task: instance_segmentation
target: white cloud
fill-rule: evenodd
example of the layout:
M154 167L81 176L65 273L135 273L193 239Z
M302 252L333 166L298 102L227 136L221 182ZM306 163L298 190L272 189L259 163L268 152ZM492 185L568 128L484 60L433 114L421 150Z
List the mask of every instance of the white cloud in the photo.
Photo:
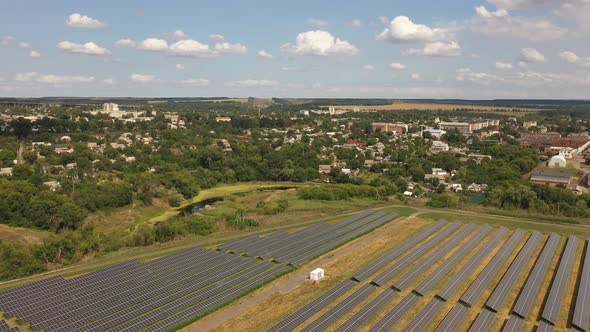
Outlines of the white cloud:
M120 39L115 42L114 45L114 46L119 47L128 47L133 48L137 47L137 42L133 40L128 38L123 38L125 39Z
M19 49L20 48L26 49L31 48L31 44L26 42L19 42L18 45Z
M84 28L93 29L106 28L108 25L96 19L77 13L75 13L70 15L66 21L66 25L70 27L77 28Z
M590 58L583 58L579 57L576 53L569 51L564 51L559 54L561 58L562 59L567 62L583 68L590 68Z
M396 70L402 70L406 68L405 65L404 65L400 63L391 63L390 65L389 63L389 68Z
M479 72L475 72L468 68L461 68L457 70L456 81L466 81L475 83L480 84L488 85L493 82L502 80L501 78L495 75L487 73Z
M176 30L173 34L173 38L176 40L189 39L190 37L190 36L181 30Z
M15 42L17 40L12 36L3 36L0 40L0 44L4 46L8 46Z
M325 27L329 26L329 22L327 22L327 21L315 18L311 18L307 20L306 23L312 25L319 27Z
M368 64L369 65L365 65L362 67L366 70L373 70L376 68L372 65Z
M264 59L270 59L274 58L274 56L265 50L261 50L257 52L257 56Z
M114 79L110 78L106 78L108 79L103 79L103 83L111 85L115 84L115 83Z
M209 37L210 40L218 42L222 42L225 41L225 36L224 36L220 34L210 34Z
M416 55L434 57L446 57L457 56L461 55L462 50L460 46L457 42L453 41L447 42L441 41L436 42L426 43L423 48L419 49L415 48L409 49L402 51L402 54L407 55Z
M219 43L215 44L215 51L220 53L237 54L243 54L247 53L247 47L239 43L235 43L223 42L224 43Z
M130 80L137 83L150 83L159 81L159 79L153 75L141 74L131 74L129 77Z
M412 73L411 76L412 79L415 80L419 80L420 78L420 74L416 73Z
M63 41L58 44L58 48L70 53L73 53L89 55L109 55L112 53L107 49L99 46L93 42L89 42L82 44L75 43L67 41Z
M207 44L204 44L192 39L187 39L185 40L181 40L171 45L170 46L169 50L172 55L181 56L201 58L206 57L211 57L215 55L215 51L214 53Z
M181 64L176 64L175 67L177 70L184 70L185 68L185 66Z
M17 73L15 76L15 80L21 82L26 82L30 81L38 75L36 72L27 72L25 73Z
M298 69L297 67L289 66L285 66L281 67L281 70L284 71L297 71Z
M228 87L246 88L259 87L274 87L279 85L279 82L272 80L242 80L240 81L236 81L226 82L224 85Z
M500 9L496 11L489 11L483 6L475 7L476 14L476 18L470 22L473 30L492 36L515 37L536 41L540 41L557 39L566 34L567 29L557 26L548 19L543 17L523 16L512 16L504 9Z
M543 62L546 60L545 59L544 55L540 53L540 52L533 48L522 48L521 51L521 59L523 62L530 63L534 63Z
M42 55L37 51L33 50L31 52L30 50L29 56L33 58L38 58Z
M330 32L319 30L315 31L309 31L300 33L297 35L295 44L287 43L281 46L282 50L292 53L302 55L331 56L355 56L359 51L354 45L347 41L334 37Z
M450 37L449 31L445 29L433 28L420 24L416 24L407 17L405 16L398 16L393 19L383 31L377 35L377 39L382 41L399 42L430 42L444 40L448 40Z
M495 64L496 69L505 70L509 70L513 68L513 65L511 63L497 62Z
M200 79L189 79L181 80L180 83L185 85L198 86L207 86L211 83L210 82L208 79L198 78Z
M36 81L40 83L58 84L71 83L90 83L95 82L95 78L92 76L80 76L48 75L44 75L37 78Z
M138 48L143 50L156 51L164 51L168 49L168 44L165 40L156 38L147 38L137 45Z
M498 8L507 9L521 9L534 6L547 4L552 3L559 3L565 0L486 0L490 3L494 5Z
M352 27L361 27L363 26L363 22L359 19L355 19L353 20L352 20L350 24L351 24Z

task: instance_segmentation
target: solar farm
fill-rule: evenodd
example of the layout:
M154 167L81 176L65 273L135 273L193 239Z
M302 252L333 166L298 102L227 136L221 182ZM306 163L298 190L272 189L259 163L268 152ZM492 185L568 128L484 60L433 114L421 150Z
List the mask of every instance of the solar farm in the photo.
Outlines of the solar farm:
M289 331L547 331L588 331L590 316L590 250L586 241L573 236L565 237L553 233L545 234L536 231L514 230L439 220L424 227L347 278L336 283L306 303L302 303L266 328L268 332Z
M147 262L132 260L106 268L69 279L57 276L0 292L0 312L7 318L15 317L17 322L33 330L54 331L161 331L174 330L202 317L260 287L303 264L377 228L396 218L397 214L369 210L336 223L322 222L293 232L281 231L263 236L253 234L226 243L212 249L195 247ZM10 327L5 320L0 319L0 331L18 331L18 327Z

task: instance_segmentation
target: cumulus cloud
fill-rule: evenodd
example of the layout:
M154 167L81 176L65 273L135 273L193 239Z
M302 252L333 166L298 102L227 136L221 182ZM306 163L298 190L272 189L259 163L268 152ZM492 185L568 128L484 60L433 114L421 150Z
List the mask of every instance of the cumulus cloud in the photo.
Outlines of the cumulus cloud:
M355 19L351 21L350 24L353 27L361 27L363 26L363 22L359 19Z
M181 30L177 30L173 33L173 37L175 40L179 40L186 39L190 38L190 36Z
M181 80L180 83L186 85L197 86L204 87L202 86L207 86L211 83L210 82L208 79L200 78L197 79L189 79Z
M471 21L471 27L476 31L492 36L515 37L536 41L551 40L561 38L567 31L567 29L555 25L552 21L547 18L542 17L522 16L511 16L506 9L499 9L495 11L489 11L483 6L475 7L476 15L475 19Z
M411 76L412 79L415 80L419 80L420 78L420 74L416 73L412 73Z
M495 75L487 73L481 72L475 72L469 68L461 68L457 70L456 81L466 81L474 83L488 85L493 82L502 80L501 78Z
M365 65L362 67L366 70L373 70L376 68L372 65L368 64L369 65Z
M109 25L98 20L88 16L82 15L78 13L74 13L69 16L66 21L66 26L74 28L79 28L96 29L105 28Z
M12 36L3 36L0 40L0 44L4 46L8 46L15 42L16 40L17 39Z
M498 8L507 9L521 9L534 6L547 4L554 3L559 3L565 0L488 0L488 2L494 5Z
M429 42L443 40L448 40L450 37L449 31L445 29L431 28L425 25L413 23L407 16L398 16L390 21L387 28L377 35L377 39L382 41L399 42Z
M233 81L224 83L225 86L230 87L242 88L263 87L274 87L279 85L279 82L272 80L254 80L251 79L247 80Z
M462 55L461 54L462 51L460 46L457 42L453 41L448 42L440 41L435 42L426 43L423 48L413 48L402 51L402 54L407 55L416 55L434 57L449 57Z
M35 80L40 83L56 84L73 83L91 83L95 82L95 77L91 76L76 76L58 75L49 75L42 75Z
M590 68L590 58L588 57L584 58L580 57L575 53L570 51L564 51L559 54L561 59L562 59L567 62L583 68Z
M513 65L511 63L497 62L495 64L496 69L505 70L509 70L513 68Z
M315 18L311 18L307 20L306 23L312 25L319 27L325 27L329 26L329 22L327 22L327 21Z
M247 47L239 43L235 43L223 42L224 43L219 43L215 44L215 51L220 53L237 54L243 54L247 53Z
M17 46L20 48L25 49L31 48L31 44L26 42L19 42Z
M103 82L105 84L111 85L115 84L115 83L114 79L110 78L106 78L108 79L103 79L102 83Z
M184 65L180 64L176 64L175 67L177 70L183 70L185 69Z
M257 52L257 56L264 59L271 59L275 57L270 53L265 50L261 50Z
M137 44L138 48L143 50L154 51L164 51L168 49L168 44L166 40L155 38L148 38Z
M25 73L17 73L15 76L15 80L21 82L26 82L30 81L38 75L36 72L27 72Z
M404 65L400 63L391 63L390 65L389 63L389 68L396 70L402 70L406 68L405 65Z
M128 47L133 48L137 47L137 42L131 39L127 38L117 40L114 44L114 46L119 47Z
M112 53L107 49L99 46L93 42L88 42L83 44L75 43L68 41L63 41L58 44L58 48L63 50L69 53L83 54L88 55L109 55Z
M281 46L284 51L300 55L333 56L355 56L359 51L354 45L347 41L335 37L329 32L321 30L301 32L297 35L295 44L287 43Z
M129 76L129 78L132 82L141 83L150 83L159 81L159 79L153 75L143 74L138 74L134 73Z
M527 63L534 63L543 62L546 60L545 59L544 55L537 50L533 48L522 48L521 51L521 61Z
M171 45L170 46L169 51L172 55L181 56L201 58L206 57L211 57L216 54L210 49L209 45L202 43L192 39L184 39L186 40L181 40Z
M210 34L209 37L210 40L218 42L222 42L225 41L225 36L224 36L220 34Z
M29 56L33 58L38 58L42 55L37 51L33 50L31 52L30 50Z

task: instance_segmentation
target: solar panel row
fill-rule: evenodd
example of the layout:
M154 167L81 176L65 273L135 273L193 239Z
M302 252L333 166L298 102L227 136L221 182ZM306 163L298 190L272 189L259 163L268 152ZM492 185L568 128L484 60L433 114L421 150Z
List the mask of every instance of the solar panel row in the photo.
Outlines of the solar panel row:
M402 243L402 244L381 256L356 273L354 275L352 279L359 281L363 280L370 276L383 267L398 257L405 253L414 246L447 224L447 221L439 220L416 235Z
M452 223L409 253L401 258L397 263L388 268L376 277L374 278L372 282L379 286L382 286L391 280L395 276L417 259L440 243L446 237L457 230L462 225L459 223Z
M403 331L411 332L415 332L422 331L426 330L432 320L439 311L443 306L444 302L433 297L418 313L414 318Z
M547 270L554 255L561 237L553 232L549 237L533 269L529 275L527 280L517 300L512 312L522 318L527 318L529 314L542 282L547 272Z
M495 312L498 312L504 303L511 290L513 289L518 277L524 269L529 260L542 237L541 233L534 231L528 240L498 284L487 301L485 306Z
M495 313L492 312L485 308L478 314L478 315L472 324L469 330L469 332L479 332L490 331L492 322L493 322L496 316Z
M410 293L405 297L379 321L369 329L369 332L386 331L392 330L393 326L399 322L405 315L411 309L419 302L420 298L412 293Z
M433 251L427 256L421 260L408 271L401 276L393 283L393 287L398 290L403 290L406 288L421 275L422 275L435 264L440 259L458 245L462 241L469 236L469 235L477 226L470 224L460 230L450 238L443 243L440 247Z
M553 326L550 325L543 321L540 321L538 326L536 330L536 332L553 332L554 330ZM575 332L575 329L571 329L574 330Z
M577 292L572 323L573 327L584 332L588 331L588 329L590 318L590 244L586 245L579 287Z
M445 317L441 323L438 326L434 332L451 332L458 331L459 327L466 315L469 310L467 307L459 303L458 302Z
M497 247L502 239L508 232L507 228L501 227L467 262L463 265L460 268L441 288L437 293L437 297L441 298L442 300L446 301L464 284L466 279L470 276L481 263L490 253L493 249ZM427 287L421 285L420 292L426 292Z
M302 329L302 332L310 332L323 331L327 330L329 326L335 323L339 319L374 292L376 288L370 284L365 284L355 292L341 301L340 302L318 318Z
M522 318L512 315L511 315L504 326L503 331L508 332L519 332L523 331L524 321Z
M385 288L379 295L373 299L358 311L345 322L338 327L334 332L349 332L356 331L365 323L379 311L399 293L390 288Z
M354 287L356 283L351 280L344 280L323 294L284 319L280 322L268 330L270 332L291 331L315 314L324 307L329 304Z
M468 306L472 306L478 299L484 291L486 287L494 276L496 275L501 267L517 245L519 243L526 233L522 230L517 230L512 235L507 242L503 244L501 248L497 253L476 278L472 283L465 293L461 296L460 301Z
M423 295L429 291L452 269L457 266L457 264L475 248L480 242L492 229L490 225L486 225L479 230L479 231L457 250L434 271L430 275L414 288L414 291L420 295Z
M558 318L559 312L562 306L563 299L570 275L579 241L575 236L570 236L568 240L551 286L541 317L546 321L553 325L555 325Z

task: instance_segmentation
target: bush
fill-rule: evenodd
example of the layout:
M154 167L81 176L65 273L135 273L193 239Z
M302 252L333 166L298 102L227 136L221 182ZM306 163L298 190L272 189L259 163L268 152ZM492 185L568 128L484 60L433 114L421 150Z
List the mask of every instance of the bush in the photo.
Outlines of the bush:
M183 199L182 196L181 196L177 194L173 194L168 198L168 202L169 206L174 207L179 207Z

